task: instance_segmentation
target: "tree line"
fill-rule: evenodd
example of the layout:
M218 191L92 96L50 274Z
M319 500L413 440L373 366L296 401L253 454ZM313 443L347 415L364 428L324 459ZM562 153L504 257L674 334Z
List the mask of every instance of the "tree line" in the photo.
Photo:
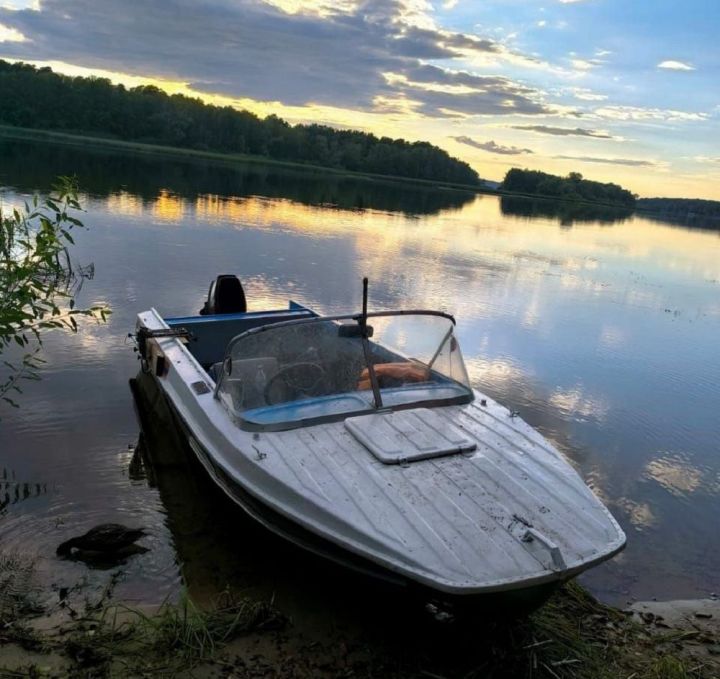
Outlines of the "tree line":
M92 77L70 77L55 73L48 67L39 68L26 64L0 60L0 124L60 131L201 150L264 156L273 159L305 163L347 170L472 185L480 184L478 174L466 163L450 156L447 152L427 142L410 142L358 131L337 129L322 125L292 125L275 115L260 118L249 111L206 104L199 99L177 94L169 95L155 86L126 87L112 84L109 79Z
M696 217L720 219L720 201L700 199L668 198L645 198L637 200L637 209L646 210L668 216L680 218L692 218Z
M368 209L412 215L432 215L450 209L459 209L473 201L476 194L469 190L448 190L414 183L380 178L370 181L364 177L301 166L293 167L264 163L238 161L220 162L215 158L180 157L170 154L140 154L124 148L99 145L80 147L74 145L37 143L36 141L4 137L0 133L0 183L10 181L17 192L32 193L37 186L51 186L59 175L74 174L86 194L105 197L125 191L139 198L148 206L153 205L163 190L170 189L175 196L193 204L200 197L210 195L232 199L256 196L290 199L294 202L314 206L333 205L345 210Z
M542 172L525 169L514 168L508 171L501 185L502 190L562 199L591 201L628 207L634 207L637 196L631 192L614 183L605 183L584 179L580 173L572 172L566 178Z
M553 199L519 197L513 195L500 195L500 206L502 214L514 217L525 217L529 219L540 217L559 220L561 227L569 228L578 223L586 223L591 222L609 225L626 221L632 216L634 211L631 207L616 205L612 206L594 203L574 201L560 201Z

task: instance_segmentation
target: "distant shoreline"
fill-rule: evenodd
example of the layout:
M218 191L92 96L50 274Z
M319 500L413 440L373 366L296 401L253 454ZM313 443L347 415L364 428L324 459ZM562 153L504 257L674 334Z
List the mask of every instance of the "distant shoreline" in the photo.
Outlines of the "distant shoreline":
M265 156L242 154L234 154L128 141L105 137L2 125L0 123L0 138L34 141L45 141L74 146L115 148L150 155L169 156L213 160L225 163L238 163L272 165L292 169L312 170L359 179L416 185L426 188L439 188L490 195L519 197L583 205L594 205L622 209L622 206L594 201L572 200L549 196L508 191L475 185L469 185L383 174L358 172L324 166L273 159Z
M495 195L499 192L485 187L432 180L374 173L360 172L318 165L273 159L265 156L244 154L225 153L121 140L112 138L82 134L75 134L47 130L0 125L0 138L33 141L45 141L74 146L115 148L150 155L170 156L219 161L225 163L237 163L271 165L293 169L313 170L360 179L369 179L388 182L413 184L428 188L438 188Z
M18 127L0 124L0 139L14 139L24 141L47 141L54 143L82 147L111 148L148 155L163 156L192 159L203 159L229 164L237 163L267 165L299 170L310 170L362 180L413 185L420 187L459 191L487 195L515 197L581 206L593 206L621 210L630 210L635 213L683 219L682 215L671 215L661 210L653 210L643 206L630 207L612 203L574 199L546 195L496 189L487 186L471 185L383 174L354 171L313 164L280 160L258 155L226 153L122 140L113 138L83 134L76 134L42 129Z

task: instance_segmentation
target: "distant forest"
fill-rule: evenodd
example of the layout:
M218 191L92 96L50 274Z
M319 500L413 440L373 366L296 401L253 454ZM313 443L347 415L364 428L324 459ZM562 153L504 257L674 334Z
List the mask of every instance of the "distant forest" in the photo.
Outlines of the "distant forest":
M591 222L605 224L611 224L623 222L631 218L635 211L630 207L595 204L583 201L565 201L553 199L520 197L512 195L501 195L500 200L500 207L503 215L533 219L540 217L558 220L563 227L571 227L576 224Z
M572 172L566 177L562 177L532 170L513 168L507 172L500 188L506 191L556 198L574 200L582 200L629 207L635 206L637 196L631 192L614 183L605 183L584 179L580 173Z
M54 73L51 69L0 60L0 124L59 131L200 150L263 156L273 159L311 164L340 169L478 186L480 182L478 175L468 164L450 156L447 152L426 142L411 142L350 130L341 130L321 125L291 125L273 114L263 119L247 111L205 104L201 100L177 94L169 95L152 85L128 89L102 78L70 77Z
M17 191L30 194L39 186L52 186L60 175L76 175L84 193L106 198L126 191L144 202L145 207L153 206L164 193L172 200L186 201L207 210L231 208L235 200L255 196L286 198L303 205L322 206L332 205L344 210L372 209L387 212L400 212L413 216L437 214L444 210L459 209L473 201L476 194L470 190L447 190L409 182L366 178L302 166L292 167L241 161L219 162L214 158L193 158L192 162L169 154L145 154L117 147L94 145L83 148L62 144L43 144L21 139L5 138L0 133L0 187L9 180Z
M696 199L670 198L644 198L637 200L636 207L641 210L654 212L666 216L676 218L709 218L720 219L720 201Z

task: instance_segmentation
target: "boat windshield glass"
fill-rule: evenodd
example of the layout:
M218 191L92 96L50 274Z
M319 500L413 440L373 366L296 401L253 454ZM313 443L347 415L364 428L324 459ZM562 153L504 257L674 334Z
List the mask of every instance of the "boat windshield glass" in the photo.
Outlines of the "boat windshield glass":
M242 334L231 341L218 379L217 396L243 429L286 429L373 411L378 408L395 409L469 402L473 397L459 345L454 335L454 323L450 317L429 313L400 313L368 314L366 325L353 317L325 318L268 326Z

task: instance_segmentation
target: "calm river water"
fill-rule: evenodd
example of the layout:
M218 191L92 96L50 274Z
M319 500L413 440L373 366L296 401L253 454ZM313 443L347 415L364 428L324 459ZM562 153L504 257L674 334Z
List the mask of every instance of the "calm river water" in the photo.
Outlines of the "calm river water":
M79 304L106 303L114 309L108 325L84 324L77 336L55 333L47 337L42 382L25 384L20 409L0 410L0 547L38 556L42 578L56 586L104 587L109 573L54 558L58 542L104 520L148 526L147 552L131 559L117 571L116 596L147 603L175 597L183 584L197 597L209 596L227 586L272 592L290 607L323 609L308 570L327 580L337 574L299 556L217 503L197 479L176 475L163 485L130 465L139 432L128 382L139 367L126 339L138 311L154 306L170 316L196 313L211 280L218 273L238 273L244 281L250 308L284 307L289 297L324 313L357 309L362 275L370 276L371 308L426 307L448 310L458 318L459 335L473 384L511 408L555 442L618 519L629 536L624 553L585 576L582 581L604 599L703 597L720 589L720 234L615 212L387 183L256 165L242 167L0 140L0 197L6 209L36 191L45 192L58 174L78 174L88 230L77 234L73 256L81 265L94 264L95 276L83 284ZM349 586L339 575L331 606Z

